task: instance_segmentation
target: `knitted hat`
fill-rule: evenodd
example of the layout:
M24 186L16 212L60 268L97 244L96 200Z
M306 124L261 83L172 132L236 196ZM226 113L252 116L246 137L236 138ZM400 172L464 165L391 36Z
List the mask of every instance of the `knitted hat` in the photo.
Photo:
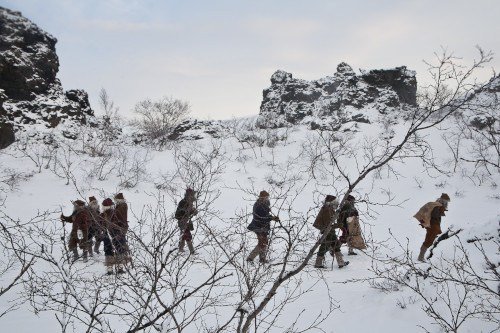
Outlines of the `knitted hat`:
M445 193L442 193L440 198L444 200L451 201L449 195Z
M89 198L89 202L93 202L98 200L94 197L94 196L90 196Z
M119 194L116 194L114 198L117 199L124 199L124 197L122 193L117 193Z
M259 193L259 197L262 198L269 197L269 193L266 191L264 190Z
M113 205L113 201L109 198L105 198L107 199L103 200L102 205L106 207L112 206Z
M85 202L81 200L78 199L78 200L73 201L73 204L79 206L85 206Z
M327 195L325 199L325 202L330 202L335 200L336 198L336 196L332 195Z
M351 195L348 195L347 200L350 201L355 201L355 197Z

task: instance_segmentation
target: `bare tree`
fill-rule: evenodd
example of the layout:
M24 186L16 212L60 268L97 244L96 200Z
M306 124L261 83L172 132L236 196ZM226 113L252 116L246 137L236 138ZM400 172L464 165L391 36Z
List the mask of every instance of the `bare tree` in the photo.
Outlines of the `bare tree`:
M173 128L186 118L190 111L190 107L188 103L178 99L174 99L170 97L164 97L155 101L150 99L146 99L135 104L134 112L139 116L133 123L151 140L162 138L169 134Z

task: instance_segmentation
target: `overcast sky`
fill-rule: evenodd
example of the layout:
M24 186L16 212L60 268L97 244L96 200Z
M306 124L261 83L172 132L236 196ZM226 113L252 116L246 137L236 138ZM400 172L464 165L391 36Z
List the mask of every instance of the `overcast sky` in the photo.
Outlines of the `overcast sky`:
M204 119L224 119L257 114L262 98L262 90L270 85L270 77L275 70L282 69L292 73L296 77L311 80L333 74L338 63L345 61L355 69L388 68L403 65L416 70L419 82L425 80L423 59L430 59L442 46L471 61L475 54L475 44L494 52L497 57L491 66L500 70L500 0L478 0L470 1L450 0L386 1L254 0L244 1L232 0L178 1L156 0L0 0L0 5L18 11L58 39L57 51L61 65L59 75L65 89L84 88L89 94L92 105L97 109L97 96L100 88L104 87L123 113L129 115L136 102L147 97L171 96L185 100L191 104L193 116Z

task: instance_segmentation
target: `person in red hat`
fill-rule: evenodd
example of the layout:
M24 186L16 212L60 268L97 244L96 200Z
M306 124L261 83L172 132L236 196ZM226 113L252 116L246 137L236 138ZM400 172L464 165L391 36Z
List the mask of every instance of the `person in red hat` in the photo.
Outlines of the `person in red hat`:
M73 262L77 261L79 257L77 248L78 244L83 251L83 259L85 263L88 259L88 234L89 220L87 212L85 208L85 203L81 200L75 200L73 203L73 211L70 216L66 216L63 214L61 214L60 218L62 222L72 223L72 229L70 233L68 245L68 249L73 252Z
M313 225L316 228L320 230L322 236L329 225L333 224L333 226L324 240L319 247L314 268L325 268L324 261L326 252L329 252L334 259L337 259L338 267L341 268L349 264L349 261L344 261L340 248L341 244L337 238L335 229L339 224L334 224L335 220L335 212L339 204L336 197L332 195L327 195L323 204L317 216Z
M104 239L105 265L107 268L107 274L110 275L114 273L114 268L116 265L116 274L124 273L123 267L120 265L120 261L116 259L123 252L123 248L121 247L120 236L121 232L118 220L115 213L114 204L110 198L106 198L102 203L102 211L101 216L104 222L105 229L104 234Z
M254 249L252 250L247 258L247 262L253 262L254 259L258 254L260 263L266 263L269 261L266 259L268 246L268 235L270 231L270 220L279 221L279 217L271 215L269 193L265 191L261 191L257 200L253 206L253 218L247 229L256 233L258 242Z
M195 206L196 196L196 192L191 188L187 188L185 192L184 198L180 201L177 207L175 214L175 218L177 219L180 232L180 238L178 248L180 252L183 252L185 244L187 244L191 255L196 253L194 247L192 240L192 236L191 232L194 228L192 221L192 217L198 214L198 212Z

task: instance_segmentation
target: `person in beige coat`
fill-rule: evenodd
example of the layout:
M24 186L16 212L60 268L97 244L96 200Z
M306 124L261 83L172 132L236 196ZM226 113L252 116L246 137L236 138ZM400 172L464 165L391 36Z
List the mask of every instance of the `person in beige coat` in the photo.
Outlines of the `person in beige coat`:
M445 210L447 212L448 204L451 200L447 193L442 193L442 195L435 201L427 203L419 209L419 210L414 216L420 223L421 227L426 229L426 235L423 243L420 249L418 260L425 263L425 254L427 250L433 243L437 236L442 233L440 226L442 216L445 216Z

